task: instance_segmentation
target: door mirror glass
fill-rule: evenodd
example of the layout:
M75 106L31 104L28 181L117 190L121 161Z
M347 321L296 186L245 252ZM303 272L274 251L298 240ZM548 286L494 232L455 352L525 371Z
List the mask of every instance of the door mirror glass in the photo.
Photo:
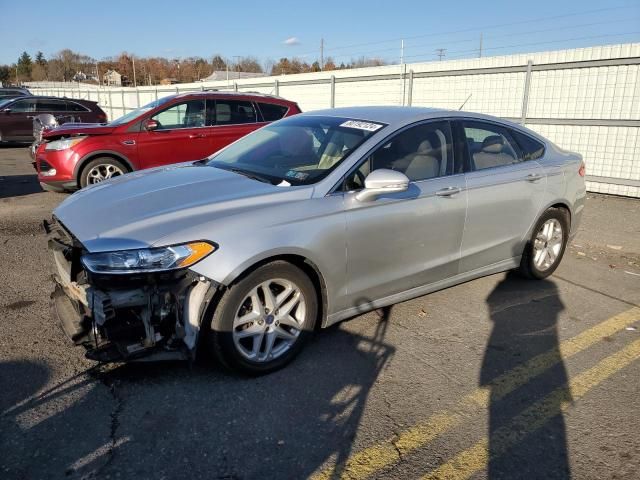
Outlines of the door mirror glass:
M392 193L402 192L407 190L409 185L409 178L404 174L397 171L386 169L377 169L369 174L365 180L365 188L356 194L356 199L360 201L368 201L376 199L380 195Z
M150 119L149 119L145 122L144 127L144 129L148 131L153 131L159 128L159 124L156 120Z

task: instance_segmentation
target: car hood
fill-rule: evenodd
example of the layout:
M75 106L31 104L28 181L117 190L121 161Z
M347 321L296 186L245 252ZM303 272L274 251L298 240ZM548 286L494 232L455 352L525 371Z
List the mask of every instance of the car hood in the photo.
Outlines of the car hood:
M239 174L212 167L189 163L135 172L80 190L69 197L54 210L54 216L90 251L95 252L148 247L154 245L162 245L163 236L176 238L176 232L186 231L225 217L270 206L274 204L309 198L312 192L311 187L280 187L248 178ZM203 231L199 238L185 238L184 241L208 240L208 232Z
M49 130L45 130L42 137L47 139L69 135L103 135L112 133L116 127L98 123L70 123L68 124L64 124L58 127Z

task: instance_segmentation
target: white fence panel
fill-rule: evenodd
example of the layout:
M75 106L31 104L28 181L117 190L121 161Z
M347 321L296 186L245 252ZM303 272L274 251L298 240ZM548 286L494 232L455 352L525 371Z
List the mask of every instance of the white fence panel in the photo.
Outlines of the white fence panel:
M438 107L458 110L464 103L464 110L481 112L518 121L525 117L525 124L562 147L582 153L587 165L587 187L592 191L640 197L640 43L627 44L460 60L399 65L270 77L152 87L120 88L52 82L35 82L29 85L34 93L96 100L112 119L159 98L178 93L208 89L275 94L297 102L304 111L355 105L406 105Z

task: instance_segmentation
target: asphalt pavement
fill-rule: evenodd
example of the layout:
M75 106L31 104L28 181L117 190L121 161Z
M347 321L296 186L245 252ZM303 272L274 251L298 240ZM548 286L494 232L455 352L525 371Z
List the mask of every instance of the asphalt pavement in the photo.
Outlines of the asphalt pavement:
M66 195L41 191L24 147L0 147L0 479L114 478L159 479L442 478L514 478L640 479L640 200L589 195L582 227L556 273L546 281L526 281L512 274L493 275L352 319L318 333L291 366L268 376L252 378L226 373L212 363L163 363L99 365L84 358L82 350L71 345L49 313L49 253L39 224Z

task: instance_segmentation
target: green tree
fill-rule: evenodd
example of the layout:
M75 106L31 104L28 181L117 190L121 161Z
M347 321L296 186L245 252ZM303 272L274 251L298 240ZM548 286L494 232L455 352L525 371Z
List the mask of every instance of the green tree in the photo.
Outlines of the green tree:
M216 54L212 59L212 63L213 71L222 71L226 70L227 65L224 59L218 54Z
M10 80L10 67L6 65L0 65L0 85L8 85Z
M29 54L25 50L19 58L17 64L17 70L21 81L30 80L31 76L32 60Z
M39 51L36 54L35 59L35 63L41 66L45 66L47 62L44 56L43 52Z

